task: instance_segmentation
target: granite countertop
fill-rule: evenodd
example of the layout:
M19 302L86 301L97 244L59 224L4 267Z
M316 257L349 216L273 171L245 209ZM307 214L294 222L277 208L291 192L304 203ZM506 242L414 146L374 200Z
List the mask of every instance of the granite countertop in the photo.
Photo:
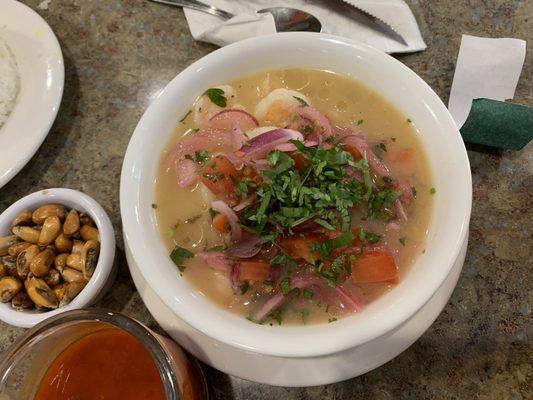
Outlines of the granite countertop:
M469 151L473 177L473 208L467 257L459 282L448 305L428 331L411 347L389 363L360 377L336 384L305 389L268 387L230 377L206 366L205 370L213 399L511 399L533 399L533 355L532 340L533 270L532 253L533 215L530 210L533 193L533 148L531 144L521 151ZM42 188L67 187L84 191L101 203L109 214L116 229L120 270L113 290L101 301L100 305L124 312L152 326L156 326L135 290L124 257L119 208L119 181L122 159L134 127L151 100L166 83L189 64L216 48L210 45L196 42L191 38L182 10L141 0L84 1L80 0L26 0L28 4L46 19L56 34L62 47L66 70L64 97L57 119L47 139L26 167L8 184L0 190L0 212L22 196ZM528 53L514 100L533 107L533 2L518 0L421 1L409 0L428 46L425 52L397 57L416 72L447 102L462 33L484 36L521 38L528 40ZM24 331L0 323L0 349L4 349Z

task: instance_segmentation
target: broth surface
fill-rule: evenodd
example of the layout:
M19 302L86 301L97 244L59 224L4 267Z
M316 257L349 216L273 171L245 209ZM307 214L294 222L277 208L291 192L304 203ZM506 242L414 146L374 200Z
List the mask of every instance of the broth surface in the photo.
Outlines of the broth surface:
M324 71L304 69L289 69L256 74L229 83L235 90L235 101L251 112L259 101L273 88L286 88L296 90L308 97L313 107L323 112L335 125L349 125L362 129L369 143L373 145L376 153L390 169L392 176L407 180L416 192L416 197L408 209L409 220L401 225L399 230L385 230L376 222L353 219L353 225L357 228L361 222L366 229L375 228L383 234L383 244L394 253L401 280L409 267L424 250L426 235L432 208L431 177L426 157L420 143L414 121L403 115L384 98L352 78ZM213 230L208 211L210 204L215 198L201 184L191 189L183 189L176 182L175 172L165 162L167 155L180 139L191 134L195 126L193 118L189 116L179 123L161 158L156 184L156 214L161 233L170 251L176 244L195 251L221 243L220 235ZM210 268L201 260L190 259L182 275L197 288L199 293L223 307L244 316L249 315L253 307L253 290L245 296L235 295L225 275ZM310 323L331 322L346 313L342 310L335 310L303 300L289 304L284 311L283 323ZM388 291L393 285L380 283L360 285L349 283L343 286L346 291L369 302ZM384 143L380 149L377 143Z
M127 332L116 328L111 328L95 332L79 339L64 350L52 363L45 374L36 395L35 400L93 400L97 399L106 400L126 399L131 400L165 400L166 396L158 370L149 352L137 339Z

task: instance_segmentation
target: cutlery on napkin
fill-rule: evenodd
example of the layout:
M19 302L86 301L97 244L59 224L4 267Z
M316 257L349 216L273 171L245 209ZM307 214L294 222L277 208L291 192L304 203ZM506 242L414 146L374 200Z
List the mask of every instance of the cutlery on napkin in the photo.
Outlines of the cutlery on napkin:
M264 8L280 6L288 6L306 11L318 18L322 24L324 33L328 33L349 38L363 42L389 53L396 53L420 51L426 48L414 16L406 3L402 0L292 0L289 5L286 0L205 0L204 2L231 12L238 16L226 21L201 12L189 9L183 9L192 35L196 40L208 42L223 46L233 42L254 36L275 33L275 26L272 18L269 14L261 15L254 12ZM386 27L381 26L371 17L365 13L372 15L388 25L405 40L405 43L394 37Z

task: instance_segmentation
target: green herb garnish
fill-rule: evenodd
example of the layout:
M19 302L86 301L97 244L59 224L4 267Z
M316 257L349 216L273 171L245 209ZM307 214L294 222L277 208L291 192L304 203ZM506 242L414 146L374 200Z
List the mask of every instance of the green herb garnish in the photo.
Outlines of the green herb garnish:
M300 104L300 105L304 106L308 106L308 103L303 99L297 96L293 96Z
M191 224L195 222L201 218L201 214L200 214L193 216L186 220L185 221L186 224Z
M432 195L436 193L436 190L433 186L430 190L430 194L432 194Z
M387 152L387 149L385 143L381 142L379 143L379 147L382 151Z
M158 204L152 203L151 206L153 209L157 209L158 206L156 205Z
M312 290L305 288L307 289L304 289L303 293L304 297L308 299L312 299L314 295L314 292Z
M405 246L406 241L406 237L404 236L405 237L401 237L400 236L399 241L402 245L403 246Z
M280 281L280 288L283 294L283 295L287 295L290 291L291 290L290 287L289 279L287 278L285 278Z
M205 96L206 94L210 100L216 105L223 108L227 106L227 100L225 96L224 97L225 92L221 89L217 88L210 88L204 92Z
M192 110L188 110L188 111L180 121L178 122L183 123L184 123L185 119L192 113Z
M282 312L279 308L269 314L269 317L278 323L278 325L281 325L282 323Z
M359 125L363 124L364 120L363 119L359 119L361 120L358 120L357 125Z
M179 246L175 246L175 247L170 254L171 259L182 273L185 269L184 263L186 259L194 257L194 253L190 251Z
M378 233L369 232L362 229L361 229L359 233L359 237L362 241L372 243L376 243L380 241L382 235Z
M302 321L305 325L306 324L309 316L310 315L310 311L307 309L302 309L301 311L302 317Z
M413 186L412 185L411 190L413 197L417 198L416 197L417 195L417 191L415 187Z

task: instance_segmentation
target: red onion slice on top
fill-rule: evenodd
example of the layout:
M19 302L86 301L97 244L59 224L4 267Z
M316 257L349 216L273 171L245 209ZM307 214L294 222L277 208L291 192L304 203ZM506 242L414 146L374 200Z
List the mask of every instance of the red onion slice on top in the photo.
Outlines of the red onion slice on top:
M259 126L258 122L254 116L243 110L239 109L226 109L219 112L209 119L209 123L210 127L214 129L223 129L230 130L234 125L238 126L240 130L245 131Z
M244 153L244 157L250 159L256 159L265 157L266 155L278 145L289 142L291 140L296 140L303 141L303 137L301 133L297 131L288 129L276 129L264 133L249 140L240 150Z
M193 161L187 159L183 159L176 163L176 176L180 187L184 188L189 187L197 183L198 177L196 172L197 166Z
M244 231L241 238L240 242L229 248L226 252L226 254L232 257L241 258L250 258L255 256L259 252L261 248L260 243L260 239L258 235L253 233Z
M196 253L196 257L198 257L207 263L209 267L217 271L229 273L232 269L232 268L235 263L231 259L227 258L225 254L221 252L200 252Z
M218 200L211 203L211 208L219 213L224 214L227 218L231 228L231 232L229 234L229 243L236 243L240 241L242 236L242 230L238 222L238 217L232 209L223 201Z
M361 311L364 305L351 297L348 293L338 286L333 288L329 287L324 279L312 274L304 273L290 278L290 287L291 289L295 288L304 289L314 285L324 289L333 290L338 297L342 302L343 308L347 308L355 312ZM259 322L263 321L270 313L283 304L286 298L282 293L278 291L269 298L266 302L252 318L254 321Z

